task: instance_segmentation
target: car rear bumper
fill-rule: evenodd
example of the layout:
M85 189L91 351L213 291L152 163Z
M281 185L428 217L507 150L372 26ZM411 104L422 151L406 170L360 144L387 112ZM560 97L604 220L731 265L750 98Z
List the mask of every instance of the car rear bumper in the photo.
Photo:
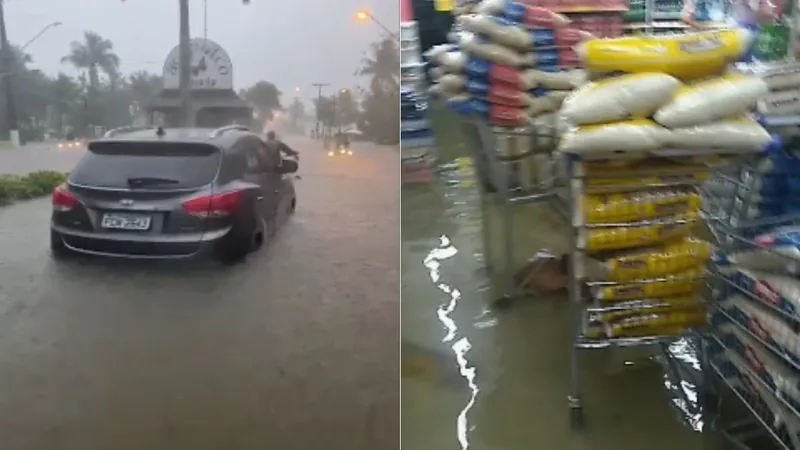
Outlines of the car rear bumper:
M169 237L147 237L134 234L120 233L89 233L51 224L52 239L60 239L69 250L89 255L119 258L136 259L177 259L192 258L210 254L219 245L229 232L231 228L198 234Z

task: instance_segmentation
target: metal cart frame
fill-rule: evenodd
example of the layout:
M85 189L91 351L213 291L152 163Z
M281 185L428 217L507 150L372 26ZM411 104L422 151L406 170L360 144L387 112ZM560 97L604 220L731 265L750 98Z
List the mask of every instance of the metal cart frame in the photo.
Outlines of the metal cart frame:
M507 131L502 133L493 129L486 121L475 119L467 119L461 125L469 146L481 187L480 195L483 241L486 269L489 274L502 274L501 288L503 293L498 300L502 302L510 302L517 298L531 293L521 291L514 283L515 262L517 255L515 251L513 207L541 202L557 202L557 184L539 181L533 186L526 189L519 186L515 179L515 168L526 159L539 155L552 156L556 141L554 124L549 127L550 133L543 132L537 128L530 132ZM493 227L488 217L490 205L495 202L500 205L501 217L503 264L499 271L494 265L495 249L491 239ZM501 154L498 150L499 146L498 137L512 138L519 137L530 139L530 147L524 152L510 156ZM550 138L550 145L541 144L542 138Z

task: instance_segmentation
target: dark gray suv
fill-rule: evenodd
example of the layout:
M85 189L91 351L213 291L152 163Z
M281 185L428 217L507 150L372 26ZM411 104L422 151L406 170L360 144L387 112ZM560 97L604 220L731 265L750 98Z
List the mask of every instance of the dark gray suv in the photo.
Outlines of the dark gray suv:
M89 143L87 151L70 174L67 182L54 190L52 197L51 248L54 257L65 257L76 253L127 258L185 258L207 253L223 261L241 260L261 245L296 206L296 197L291 175L299 169L297 161L284 159L257 135L240 126L229 126L217 129L182 128L178 129L132 128L112 130L103 138Z

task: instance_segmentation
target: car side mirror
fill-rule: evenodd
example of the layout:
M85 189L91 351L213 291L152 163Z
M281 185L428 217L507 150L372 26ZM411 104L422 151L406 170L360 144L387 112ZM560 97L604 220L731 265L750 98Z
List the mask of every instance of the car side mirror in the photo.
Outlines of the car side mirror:
M278 171L283 174L289 174L297 172L298 168L298 162L294 160L288 159L282 159L280 166L278 167Z

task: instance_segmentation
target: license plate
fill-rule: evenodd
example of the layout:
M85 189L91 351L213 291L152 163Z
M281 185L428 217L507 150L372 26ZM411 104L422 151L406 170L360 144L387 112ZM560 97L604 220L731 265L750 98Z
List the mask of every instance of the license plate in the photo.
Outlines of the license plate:
M101 224L102 228L141 231L149 230L151 223L151 217L147 216L122 215L118 214L105 214L102 219Z

